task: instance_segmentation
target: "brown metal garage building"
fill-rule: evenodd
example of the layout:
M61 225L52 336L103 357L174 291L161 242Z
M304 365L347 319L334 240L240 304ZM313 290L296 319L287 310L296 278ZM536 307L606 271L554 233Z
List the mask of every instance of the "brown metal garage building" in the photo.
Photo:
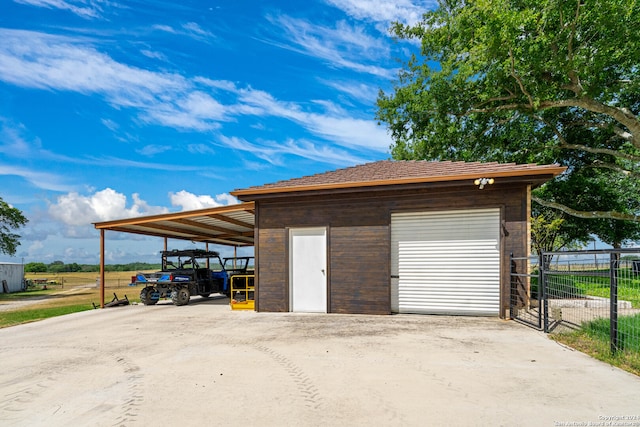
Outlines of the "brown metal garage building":
M256 307L257 311L386 314L395 312L414 313L508 316L509 294L509 253L523 257L529 252L530 189L565 171L563 167L552 165L409 161L380 161L310 176L233 191L234 197L255 203Z

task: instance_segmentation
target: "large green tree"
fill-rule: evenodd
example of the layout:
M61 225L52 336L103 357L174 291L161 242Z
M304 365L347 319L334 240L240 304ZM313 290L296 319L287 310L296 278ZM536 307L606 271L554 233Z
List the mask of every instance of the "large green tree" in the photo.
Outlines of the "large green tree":
M28 221L26 217L24 217L21 211L13 207L7 203L0 197L0 253L4 253L10 255L14 255L19 244L20 235L14 233L15 230L25 225Z
M387 124L394 140L392 155L398 159L421 159L482 160L528 162L557 162L569 167L568 173L551 185L554 190L534 195L534 201L580 218L598 218L604 236L613 223L620 228L621 234L603 240L619 242L638 231L640 199L640 118L640 3L634 0L441 0L436 10L425 13L422 21L415 25L395 24L391 31L399 38L417 40L421 51L413 55L401 70L392 93L379 93L377 119Z

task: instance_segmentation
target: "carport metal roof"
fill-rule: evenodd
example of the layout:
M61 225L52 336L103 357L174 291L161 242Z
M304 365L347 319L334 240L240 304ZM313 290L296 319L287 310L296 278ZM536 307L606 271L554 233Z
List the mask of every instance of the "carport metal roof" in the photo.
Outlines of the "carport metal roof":
M234 205L198 210L157 215L94 223L95 229L116 231L144 235L234 246L254 246L255 207L253 201Z

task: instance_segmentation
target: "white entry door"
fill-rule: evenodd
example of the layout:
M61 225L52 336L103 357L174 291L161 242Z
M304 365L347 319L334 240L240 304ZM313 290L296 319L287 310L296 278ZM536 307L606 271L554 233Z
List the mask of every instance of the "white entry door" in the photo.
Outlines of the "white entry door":
M290 266L290 306L292 312L314 312L327 313L327 286L326 265L327 261L326 244L326 228L299 228L290 230L289 240Z

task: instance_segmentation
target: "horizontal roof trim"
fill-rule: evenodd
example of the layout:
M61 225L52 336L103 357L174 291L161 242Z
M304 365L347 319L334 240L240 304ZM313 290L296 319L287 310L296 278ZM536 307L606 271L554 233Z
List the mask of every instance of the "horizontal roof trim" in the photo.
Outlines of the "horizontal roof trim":
M146 216L136 217L125 219L93 223L96 229L106 229L118 225L141 224L160 221L170 221L178 219L184 219L220 214L245 211L254 213L255 207L254 202L245 202L240 204L196 210Z
M564 172L566 168L562 166L554 165L547 165L534 168L525 168L518 170L493 171L488 170L483 172L477 170L469 173L461 174L426 176L376 180L362 181L353 181L333 183L302 185L294 185L278 187L273 186L258 188L250 188L231 191L230 193L237 197L253 195L274 194L294 192L341 189L369 187L427 183L454 181L474 180L478 178L494 178L517 177L548 175L556 176Z
M254 246L255 206L253 202L197 210L130 218L110 221L94 223L96 229L175 239L236 246Z

